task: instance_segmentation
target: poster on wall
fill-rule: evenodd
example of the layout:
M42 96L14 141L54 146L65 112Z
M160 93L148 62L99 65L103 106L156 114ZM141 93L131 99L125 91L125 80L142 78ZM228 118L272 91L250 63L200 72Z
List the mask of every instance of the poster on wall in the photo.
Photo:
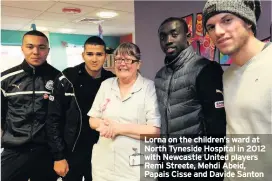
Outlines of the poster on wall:
M202 36L202 41L200 41L200 51L201 55L213 61L214 60L215 48L215 47L211 39L207 33L206 34L203 38Z
M196 30L195 34L198 36L203 36L204 34L203 22L202 13L197 13L196 18L196 24L195 28L196 26Z
M193 42L192 41L192 37L194 37L194 33L193 29L194 31L193 22L193 14L192 14L182 17L186 22L188 26L188 30L191 36L190 40L189 38L189 43Z
M194 22L195 26L194 25L195 29L193 29L194 35L195 36L191 38L191 44L194 49L198 54L207 58L213 61L215 56L215 47L212 41L207 33L203 37L204 33L203 23L202 17L202 13L197 13L196 16L196 21Z
M200 48L200 41L198 40L193 40L191 43L191 45L196 53L199 55L201 55Z
M226 65L224 66L229 65L233 62L232 61L231 58L227 55L225 55L220 52L219 63L222 65Z

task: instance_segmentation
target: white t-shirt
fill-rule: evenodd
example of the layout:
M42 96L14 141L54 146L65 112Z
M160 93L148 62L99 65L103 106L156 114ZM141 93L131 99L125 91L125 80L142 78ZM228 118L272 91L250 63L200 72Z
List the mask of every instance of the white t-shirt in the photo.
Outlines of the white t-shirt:
M271 44L245 64L241 67L233 64L225 71L223 76L224 96L225 107L227 118L227 134L272 134L272 63L272 44Z
M272 141L272 64L272 45L269 45L261 52L255 56L244 65L242 67L232 64L225 72L223 76L224 98L227 122L227 137L231 140L236 137L236 138L241 137L246 138L250 136L250 143L239 144L245 148L244 152L238 152L237 148L238 144L232 143L227 143L227 146L232 147L236 144L236 150L233 152L228 152L229 157L235 158L235 155L240 155L244 156L249 155L253 155L257 156L257 160L248 160L244 161L236 159L231 163L243 163L247 169L243 170L226 168L225 171L231 171L235 172L236 176L240 175L242 177L225 178L225 181L249 181L253 180L270 181L272 177L272 157L271 153ZM250 171L264 173L264 177L250 177L251 175L242 178L243 172L253 172ZM254 144L251 140L255 137L260 137L260 142ZM252 146L260 148L252 152ZM263 144L266 149L261 149ZM225 163L230 163L228 159Z

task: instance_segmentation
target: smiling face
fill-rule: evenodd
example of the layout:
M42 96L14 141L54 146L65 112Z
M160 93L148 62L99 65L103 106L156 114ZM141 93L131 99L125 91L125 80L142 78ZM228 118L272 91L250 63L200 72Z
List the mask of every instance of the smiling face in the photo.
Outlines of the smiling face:
M45 62L49 52L48 42L46 38L41 36L31 35L25 35L23 41L22 47L21 48L24 55L25 59L27 63L33 66L39 66L43 64Z
M101 70L106 59L106 54L105 49L103 45L98 45L86 44L84 50L84 51L82 54L82 56L85 62L85 67L88 73L92 74L93 73L98 72Z
M249 38L253 33L251 29L251 25L246 24L242 19L232 14L228 13L221 13L219 14L212 16L214 17L209 18L206 24L206 28L208 32L208 33L215 45L220 51L221 52L226 55L232 55L240 50L247 42Z
M137 77L137 73L140 68L140 64L142 63L133 56L127 55L121 55L119 54L115 56L115 71L116 75L119 79L130 80L135 80Z
M165 23L161 26L159 30L160 45L163 52L165 53L167 58L172 59L176 58L180 53L181 52L188 47L187 38L187 37L184 26L180 21L176 20Z

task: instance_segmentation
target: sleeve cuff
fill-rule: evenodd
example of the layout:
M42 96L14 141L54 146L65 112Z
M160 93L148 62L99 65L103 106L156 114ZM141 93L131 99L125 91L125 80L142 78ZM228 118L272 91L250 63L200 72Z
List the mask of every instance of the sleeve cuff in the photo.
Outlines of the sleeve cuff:
M53 155L54 161L57 161L65 159L65 157L63 153L61 152L57 152L59 153L54 153Z

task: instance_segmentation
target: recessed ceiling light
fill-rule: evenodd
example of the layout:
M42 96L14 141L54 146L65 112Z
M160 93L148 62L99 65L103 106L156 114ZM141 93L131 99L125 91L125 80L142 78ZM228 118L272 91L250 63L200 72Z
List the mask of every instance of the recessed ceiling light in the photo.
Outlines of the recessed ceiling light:
M103 22L104 22L104 20L99 18L85 18L75 21L77 23L90 23L99 24Z
M117 16L118 14L116 12L110 11L105 12L107 11L102 11L104 12L99 12L96 14L98 17L105 18L112 18Z
M60 32L65 33L70 33L76 31L72 29L59 29Z

